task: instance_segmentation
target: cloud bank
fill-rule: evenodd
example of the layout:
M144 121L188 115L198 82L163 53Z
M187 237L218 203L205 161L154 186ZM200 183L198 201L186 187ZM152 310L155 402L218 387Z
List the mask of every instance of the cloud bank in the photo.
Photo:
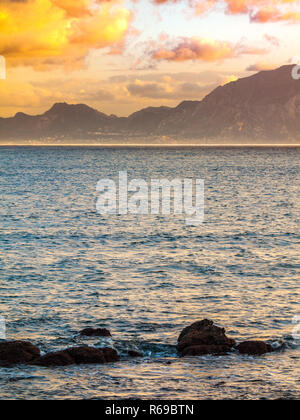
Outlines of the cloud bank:
M253 47L250 47L238 44L234 45L228 42L197 38L181 38L176 41L174 46L167 45L158 47L152 54L152 58L156 60L164 60L177 62L181 62L189 60L199 60L207 62L212 62L240 56L246 54L256 55L265 54L267 50Z
M61 64L76 68L81 66L84 59L90 50L113 46L123 40L128 30L132 17L132 12L125 8L121 0L104 1L92 0L0 0L0 26L1 30L0 45L0 54L6 57L11 65L29 64L35 66L47 66Z
M300 4L299 0L188 0L189 6L194 8L196 14L201 15L211 11L220 10L225 5L225 13L232 15L244 14L249 16L251 22L257 22L261 23L272 22L278 22L283 21L297 23L300 19ZM169 3L170 4L179 3L181 0L153 0L156 5Z

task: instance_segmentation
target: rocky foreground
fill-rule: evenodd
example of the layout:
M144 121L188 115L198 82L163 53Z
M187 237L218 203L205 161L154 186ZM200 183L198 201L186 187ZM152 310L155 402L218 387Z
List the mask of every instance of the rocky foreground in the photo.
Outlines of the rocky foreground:
M242 354L255 355L261 355L273 351L272 346L261 341L248 341L237 344L235 340L226 336L225 329L214 325L213 321L204 319L206 320L198 321L183 329L183 330L179 336L178 341L177 348L181 356L197 356L209 354L218 355L227 354L235 349Z
M23 364L46 367L91 364L102 364L120 361L120 357L116 350L112 348L98 348L86 346L74 347L63 350L42 355L39 348L28 342L24 341L2 341L0 344L0 366L5 367L10 367L19 364ZM228 337L225 333L225 329L214 325L213 321L205 319L206 320L198 321L183 329L178 338L177 348L180 357L188 356L215 355L223 355L234 351L248 355L257 356L274 351L272 346L262 341L247 341L237 344L235 340ZM81 336L111 337L109 330L99 328L95 329L88 328L80 332ZM142 357L142 354L134 350L129 350L128 357Z

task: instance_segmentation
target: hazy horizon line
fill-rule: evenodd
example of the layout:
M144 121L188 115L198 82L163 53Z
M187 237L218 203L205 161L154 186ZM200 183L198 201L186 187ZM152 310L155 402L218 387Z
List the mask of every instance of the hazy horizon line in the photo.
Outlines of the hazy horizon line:
M52 147L56 148L61 147L77 147L82 148L86 147L109 148L170 148L168 147L177 148L226 148L255 148L259 147L268 148L300 148L300 143L286 143L288 144L280 143L241 143L237 144L231 143L227 143L197 144L193 143L189 144L158 144L152 143L148 144L118 143L110 144L88 143L70 143L54 144L56 143L48 144L37 144L20 143L14 144L10 143L0 144L0 148L5 147Z

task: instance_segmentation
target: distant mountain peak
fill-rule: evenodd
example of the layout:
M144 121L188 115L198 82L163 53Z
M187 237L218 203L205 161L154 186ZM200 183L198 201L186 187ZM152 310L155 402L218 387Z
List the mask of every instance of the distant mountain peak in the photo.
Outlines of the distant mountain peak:
M54 114L60 113L76 111L81 111L85 112L88 111L95 112L99 112L85 104L69 104L66 102L58 102L53 105L49 110L44 113L47 114L51 114L56 113Z
M21 118L28 117L28 114L22 112L18 112L16 113L14 118Z
M103 139L150 137L170 136L175 138L210 139L249 141L278 140L285 142L300 141L300 81L294 80L291 75L293 64L282 66L273 70L266 70L228 83L215 89L200 101L190 100L183 101L174 108L163 106L145 108L132 114L128 117L120 118L116 116L104 114L84 104L69 104L65 102L56 103L42 115L30 116L20 112L12 118L0 118L0 138L4 139L51 138L87 139L92 137L96 141Z

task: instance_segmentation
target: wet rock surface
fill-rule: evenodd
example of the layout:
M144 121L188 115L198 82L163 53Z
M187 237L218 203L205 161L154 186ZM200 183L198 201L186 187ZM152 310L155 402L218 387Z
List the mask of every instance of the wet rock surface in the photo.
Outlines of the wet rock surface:
M225 333L225 329L214 325L213 321L205 319L206 320L198 321L183 329L183 330L179 336L178 341L177 348L181 356L188 355L218 354L223 354L229 352L236 344L235 340L227 337Z
M238 353L249 355L262 355L268 353L275 351L274 350L271 345L268 344L262 341L246 341L239 344L234 348L240 352Z
M196 345L198 346L193 346L185 348L181 353L181 357L188 356L197 356L210 354L213 355L224 355L230 352L233 349L229 346L223 345Z
M16 364L24 364L30 362L40 356L40 351L37 347L30 343L25 341L5 341L0 343L0 366L8 366Z
M75 347L71 348L61 351L47 354L36 359L30 364L47 367L54 366L64 366L76 364L78 365L83 364L102 364L119 361L120 357L115 349L109 348L103 348L101 349L85 346L81 347Z
M55 366L65 366L75 364L75 362L73 358L65 351L57 351L59 352L55 352L44 355L36 359L32 362L31 363L32 365L48 367Z
M105 328L87 328L80 331L80 335L82 336L93 337L111 337L111 334L109 330Z

